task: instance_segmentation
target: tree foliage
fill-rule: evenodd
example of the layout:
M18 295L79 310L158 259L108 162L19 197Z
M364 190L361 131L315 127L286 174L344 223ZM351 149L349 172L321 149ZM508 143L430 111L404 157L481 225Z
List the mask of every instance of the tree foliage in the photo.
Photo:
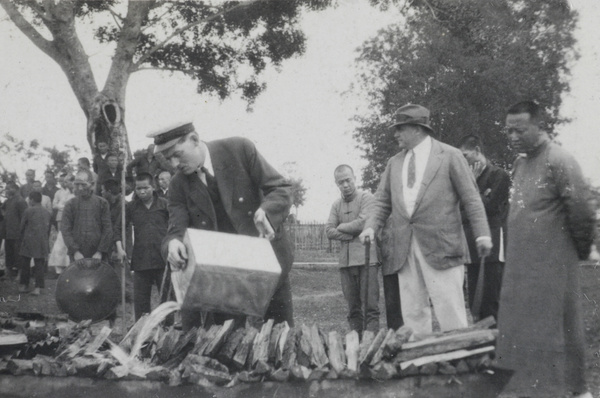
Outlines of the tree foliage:
M105 0L0 0L0 4L13 22L34 44L61 67L88 121L86 128L88 141L92 149L98 139L107 140L114 151L128 147L124 121L126 88L130 74L143 70L151 69L185 73L196 80L198 92L217 96L222 99L236 93L251 102L265 87L259 76L269 64L279 66L282 61L305 51L305 38L297 25L299 14L304 9L318 10L329 5L330 0L257 0L235 1L209 0L205 1ZM88 23L95 27L94 36L99 42L115 47L111 67L103 87L98 87L87 54L76 29L78 23Z
M38 175L48 170L58 174L61 170L74 171L72 155L81 153L80 149L72 144L60 149L55 146L51 147L42 147L37 140L26 141L15 137L9 133L0 136L0 180L4 182L11 180L18 182L19 180L17 175L20 170L15 169L17 165L29 164L35 164L41 166L35 171L38 171Z
M295 209L297 214L298 208L303 205L305 201L305 197L307 190L302 179L297 177L295 178L289 178L287 181L291 183L292 195L292 205Z
M499 0L489 1L467 0L415 0L405 13L406 20L382 30L360 48L358 60L360 71L354 90L366 93L369 101L369 111L356 117L357 129L355 134L369 164L363 172L364 186L374 190L388 159L399 150L390 130L385 127L396 109L406 103L417 103L428 107L432 113L432 125L437 133L436 138L454 146L463 135L476 134L482 137L487 157L504 167L513 160L502 130L507 107L522 99L536 99L547 111L546 129L553 136L556 123L565 122L558 117L562 94L569 91L568 75L571 62L575 57L573 32L577 19L576 13L570 10L566 1L556 0ZM385 6L390 6L390 0L380 2Z

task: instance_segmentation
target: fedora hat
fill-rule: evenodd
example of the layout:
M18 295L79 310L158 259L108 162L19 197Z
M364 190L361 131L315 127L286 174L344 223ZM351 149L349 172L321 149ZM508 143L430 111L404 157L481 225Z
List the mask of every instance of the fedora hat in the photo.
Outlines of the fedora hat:
M430 115L430 111L426 108L420 105L414 104L407 104L396 110L392 116L392 123L387 127L392 128L401 125L409 124L422 126L429 130L432 134L434 131L429 124Z

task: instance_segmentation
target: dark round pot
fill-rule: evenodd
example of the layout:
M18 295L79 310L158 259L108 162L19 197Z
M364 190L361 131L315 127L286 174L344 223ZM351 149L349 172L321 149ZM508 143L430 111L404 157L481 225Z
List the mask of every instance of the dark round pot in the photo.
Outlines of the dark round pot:
M60 309L69 315L74 321L78 321L90 319L95 322L105 319L114 313L119 301L120 293L120 281L117 274L109 264L96 259L86 258L74 262L59 276L56 287L56 300Z

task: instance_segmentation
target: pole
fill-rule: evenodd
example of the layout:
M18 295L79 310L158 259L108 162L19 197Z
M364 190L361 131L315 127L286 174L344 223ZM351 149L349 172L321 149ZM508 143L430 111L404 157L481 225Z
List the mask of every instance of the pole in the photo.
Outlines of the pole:
M126 167L128 159L128 152L125 143L124 137L122 137L121 145L123 156L123 161L121 177L121 226L122 224L121 233L121 240L124 250L127 251L127 242L126 238L127 234L126 215L126 202L125 198L126 194ZM121 293L122 315L122 330L123 336L126 332L126 266L127 262L123 259L121 266L122 266L121 273Z
M371 241L368 235L365 239L365 268L366 266L365 273L366 281L364 290L363 308L362 307L363 315L363 332L367 330L367 326L368 320L367 322L368 304L369 293L370 269L370 253Z

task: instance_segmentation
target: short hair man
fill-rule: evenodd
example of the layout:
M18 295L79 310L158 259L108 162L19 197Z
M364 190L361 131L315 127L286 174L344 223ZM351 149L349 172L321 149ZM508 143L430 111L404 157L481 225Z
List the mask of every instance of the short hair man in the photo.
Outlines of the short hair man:
M45 183L42 190L42 194L48 196L52 201L54 198L54 196L58 189L57 183L54 172L50 170L47 170L44 175L45 175Z
M41 205L51 216L53 211L52 206L52 200L47 196L42 194L43 189L42 183L37 180L33 182L32 187L32 192L38 192L42 195L41 200ZM26 200L29 206L31 204L29 196Z
M358 237L362 231L367 213L374 203L374 199L371 193L356 189L354 172L350 166L344 164L337 167L334 171L334 179L342 197L335 200L332 206L326 226L327 237L332 240L339 240L341 244L339 261L342 290L348 305L348 322L351 330L355 330L361 335L365 329L376 333L379 329L379 305L378 262L375 241L370 248L370 259L369 270L365 265L365 250Z
M397 109L391 127L395 129L395 136L403 150L389 160L376 194L376 205L367 220L360 240L368 236L373 241L376 230L380 229L391 214L394 231L393 260L389 269L383 269L384 275L398 274L402 314L405 324L418 333L432 333L431 301L442 331L467 327L467 320L463 291L465 252L465 239L462 227L459 204L462 204L476 236L479 253L487 256L491 248L491 239L484 208L477 190L475 180L463 155L459 150L431 138L434 132L429 123L430 111L423 106L410 104Z
M171 181L169 196L169 230L163 242L163 254L173 268L180 268L186 265L187 251L182 241L185 230L189 227L244 235L265 237L271 240L271 244L282 269L279 283L265 315L265 319L273 319L277 322L286 321L293 326L292 299L289 278L289 273L293 260L292 247L283 225L291 206L291 186L260 154L250 140L237 137L207 142L201 140L192 123L188 123L166 131L162 130L152 135L156 146L155 151L160 152L179 169ZM186 330L201 323L199 311L182 311L182 326Z
M106 180L111 179L120 181L122 168L119 164L119 159L117 154L113 153L108 153L106 156L106 167L102 169L98 176L96 183L96 194L99 195L101 194L102 186Z
M461 139L458 146L468 163L476 180L480 195L485 208L487 218L491 233L493 247L491 253L484 259L484 270L480 270L481 259L479 256L472 228L467 218L463 216L463 225L468 244L471 262L466 264L467 270L469 304L474 317L480 319L491 316L497 319L498 307L504 262L504 256L500 256L503 248L506 218L508 210L508 200L510 184L510 177L504 170L492 164L483 153L483 147L480 137L473 135L468 135ZM483 272L482 287L482 297L478 310L473 307L480 272Z
M109 204L105 199L93 194L93 176L90 170L81 169L76 173L74 183L74 191L75 197L69 200L65 205L61 224L61 230L65 244L72 261L84 258L93 258L108 261L108 255L112 245L112 227L110 216Z
M134 272L133 281L134 301L134 311L136 320L140 318L143 314L151 312L151 292L154 284L160 292L165 265L161 255L161 243L167 232L169 216L167 206L167 200L159 197L154 191L153 178L149 173L138 173L135 180L135 199L126 205L126 226L133 226L135 238L131 263L131 268ZM115 239L118 253L121 260L127 256L122 243L122 223L119 217L115 230Z
M42 195L40 191L34 190L29 195L29 201L30 205L24 212L20 228L21 239L20 256L22 257L20 279L19 284L19 292L24 293L29 291L31 267L30 264L32 258L34 262L34 268L33 272L35 281L35 287L31 294L36 295L40 295L40 289L44 289L44 278L45 262L49 252L49 244L47 235L47 231L50 223L51 214L42 207Z
M105 140L101 140L96 143L96 148L97 150L93 157L92 166L93 164L93 171L98 175L102 173L108 166L107 162L107 158L109 151L109 144Z
M504 392L518 396L574 396L591 397L585 386L585 338L583 330L578 261L588 257L594 236L595 219L588 200L589 192L577 161L561 147L552 142L543 127L543 109L534 101L524 101L511 106L506 117L506 135L514 151L527 155L516 158L513 167L513 181L508 219L507 252L498 318L499 333L496 351L497 366L515 371Z
M158 174L157 178L158 188L156 191L159 197L167 198L168 196L168 192L169 186L172 176L170 172L168 171L162 171Z
M22 185L20 189L20 193L22 198L26 199L29 197L29 193L33 191L33 184L35 180L36 172L36 171L32 169L28 169L25 173L26 181L26 183Z

